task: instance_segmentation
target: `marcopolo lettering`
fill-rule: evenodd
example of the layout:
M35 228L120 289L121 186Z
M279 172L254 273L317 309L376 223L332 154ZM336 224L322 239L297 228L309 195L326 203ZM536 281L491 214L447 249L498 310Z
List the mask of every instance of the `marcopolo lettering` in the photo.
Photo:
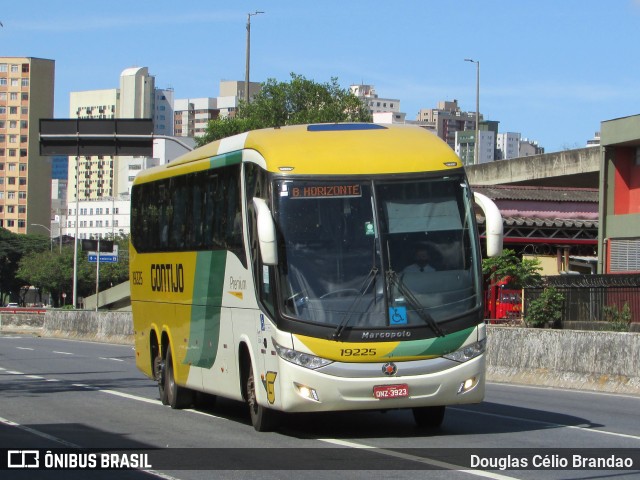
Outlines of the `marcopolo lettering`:
M151 287L152 291L161 292L171 292L175 293L184 291L184 269L182 264L151 264Z
M362 339L387 339L391 340L399 338L407 338L411 336L411 332L404 330L402 331L390 331L376 332L366 331L362 332Z

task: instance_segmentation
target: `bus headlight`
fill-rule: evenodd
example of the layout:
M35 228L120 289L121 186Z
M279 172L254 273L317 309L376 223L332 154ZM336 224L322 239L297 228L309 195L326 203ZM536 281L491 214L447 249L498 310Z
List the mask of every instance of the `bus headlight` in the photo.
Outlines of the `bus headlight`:
M442 356L448 359L462 363L466 362L484 353L486 349L486 338L469 345L467 345L458 350Z
M319 357L284 347L273 341L274 346L278 355L283 359L287 361L306 368L315 369L325 366L333 362L332 361Z

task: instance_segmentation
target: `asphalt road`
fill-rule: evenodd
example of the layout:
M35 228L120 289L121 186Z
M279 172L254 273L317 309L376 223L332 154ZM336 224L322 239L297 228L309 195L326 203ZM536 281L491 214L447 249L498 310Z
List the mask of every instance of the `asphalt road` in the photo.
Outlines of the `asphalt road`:
M133 470L29 470L16 468L0 470L0 479L69 478L167 479L240 478L278 479L312 475L314 479L345 478L525 479L640 478L640 397L489 383L485 401L478 405L448 407L443 426L437 431L418 430L409 411L288 415L278 433L255 433L244 404L222 399L210 406L204 398L198 408L179 411L160 405L156 385L136 370L133 347L26 336L0 335L0 450L1 455L10 450L49 449L53 455L72 452L95 452L87 449L131 449L127 453L149 452L148 465ZM633 459L633 469L547 469L543 465L560 466L567 457L571 467L574 453L580 462L595 456ZM461 468L472 460L478 464L474 470ZM511 469L524 461L528 461L527 469Z

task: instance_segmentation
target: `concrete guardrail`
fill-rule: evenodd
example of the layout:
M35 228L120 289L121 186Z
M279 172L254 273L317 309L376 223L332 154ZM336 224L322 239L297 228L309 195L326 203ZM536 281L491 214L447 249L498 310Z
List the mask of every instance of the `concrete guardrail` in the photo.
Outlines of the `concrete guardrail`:
M570 388L640 395L640 333L630 333L572 330L533 329L490 325L488 329L488 351L487 360L489 381L541 385L560 388ZM116 343L133 344L133 327L130 312L107 312L60 310L50 310L44 314L0 315L0 330L4 332L30 332L45 336L62 337Z

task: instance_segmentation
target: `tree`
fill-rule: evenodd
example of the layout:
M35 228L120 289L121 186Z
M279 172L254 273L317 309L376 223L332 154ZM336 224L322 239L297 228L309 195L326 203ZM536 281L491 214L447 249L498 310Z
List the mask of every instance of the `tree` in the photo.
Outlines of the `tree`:
M23 256L20 261L15 276L20 280L22 285L31 285L38 289L50 292L53 306L62 306L62 292L69 297L73 289L73 246L68 246L63 248L61 253L47 251L37 252ZM100 280L99 287L101 291L128 280L129 273L128 260L128 236L121 235L112 239L119 248L119 261L115 263L101 263L100 268ZM78 258L77 293L80 298L95 294L96 270L96 263L89 263L86 252L79 252Z
M15 234L4 228L0 228L0 303L3 303L5 298L9 298L13 301L18 301L20 297L20 292L23 287L30 284L16 275L20 261L25 255L44 251L50 248L49 238L41 235L33 235Z
M340 88L337 78L333 77L330 83L319 84L302 76L291 73L291 82L278 82L274 79L270 79L263 83L259 92L252 99L250 103L240 102L236 116L210 121L205 134L197 139L198 147L209 142L254 129L313 123L352 122L371 122L371 116L367 108L359 98L347 90Z
M520 288L534 286L540 286L542 281L540 261L536 259L525 259L519 258L513 250L508 249L504 249L500 256L484 259L482 267L484 275L488 275L490 281L500 281L509 277L511 282L516 288Z

